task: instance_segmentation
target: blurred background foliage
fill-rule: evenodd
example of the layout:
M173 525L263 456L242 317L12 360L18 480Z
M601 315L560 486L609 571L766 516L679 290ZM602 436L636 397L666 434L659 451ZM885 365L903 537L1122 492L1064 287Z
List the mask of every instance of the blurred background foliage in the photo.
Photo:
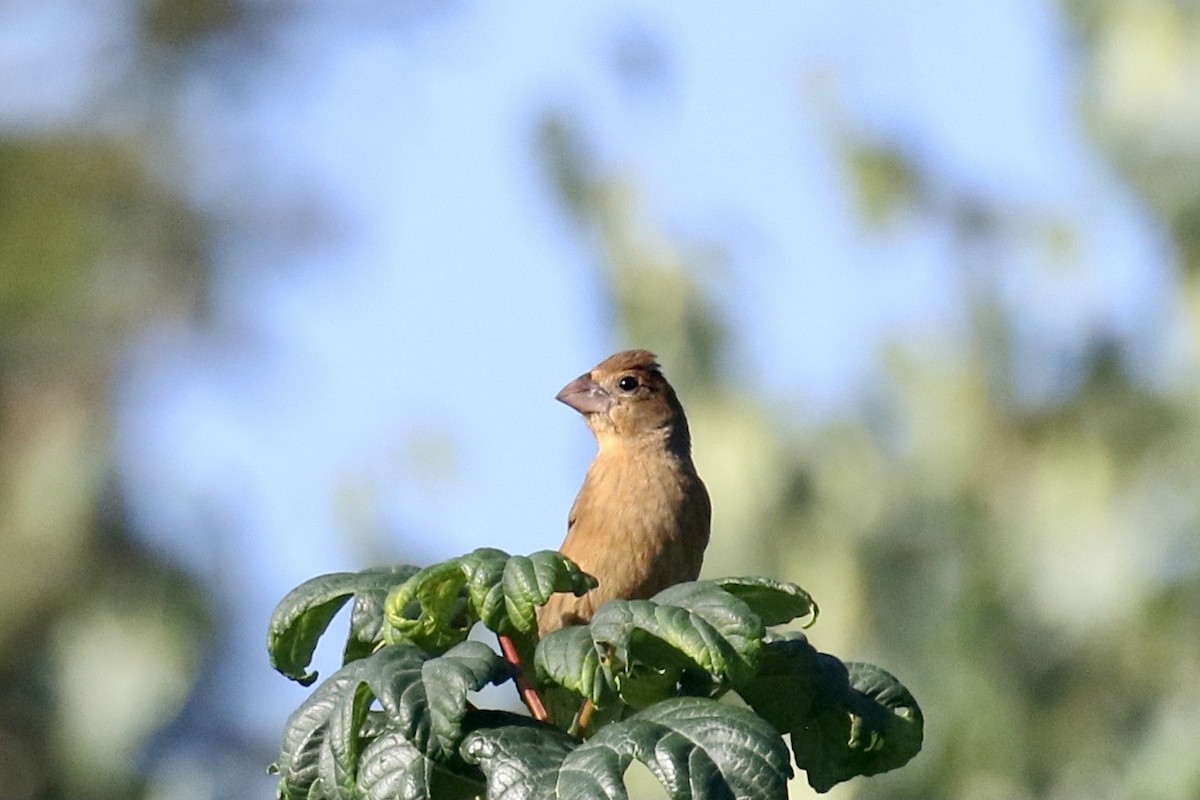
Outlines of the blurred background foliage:
M542 185L590 251L613 342L653 346L688 403L700 466L720 507L708 572L768 574L800 581L824 609L813 639L824 650L885 665L914 690L928 717L926 751L898 773L838 788L837 798L1200 798L1200 626L1200 392L1196 363L1200 321L1200 5L1179 0L1064 0L1080 118L1093 144L1168 232L1182 268L1169 274L1177 314L1117 330L1094 325L1084 340L1040 339L1024 325L1024 299L1005 292L1002 278L1012 247L1037 247L1048 275L1089 269L1073 222L977 195L933 169L920 151L832 111L824 121L862 238L884 242L917 225L947 231L966 320L889 341L868 390L834 414L814 415L756 392L712 289L731 259L718 245L679 234L654 215L642 174L598 159L588 121L569 107L548 103L528 137L542 165ZM218 325L207 311L214 245L256 229L295 241L330 222L300 199L262 219L195 204L187 182L199 180L173 99L183 82L208 73L236 85L241 64L271 57L270 41L296 10L291 4L146 0L97 6L136 19L121 75L95 85L80 117L48 115L31 125L0 126L0 798L235 797L272 758L275 741L214 728L205 689L231 605L218 586L181 569L134 534L114 459L113 400L133 334ZM417 25L446 11L443 3L363 4L356 12ZM661 79L654 41L638 40L619 54L631 81Z

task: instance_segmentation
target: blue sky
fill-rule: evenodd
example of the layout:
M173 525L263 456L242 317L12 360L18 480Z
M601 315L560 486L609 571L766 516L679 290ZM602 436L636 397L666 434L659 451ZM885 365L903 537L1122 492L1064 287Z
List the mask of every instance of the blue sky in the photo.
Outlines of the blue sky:
M1040 248L1015 246L1001 282L1029 340L1071 339L1097 327L1137 331L1165 302L1164 237L1092 150L1076 117L1069 36L1047 3L816 1L697 9L690 4L536 3L461 4L419 20L307 7L268 45L260 61L233 85L198 69L176 101L184 147L157 162L205 212L237 222L218 243L211 329L155 328L134 342L118 395L120 457L132 508L148 542L230 592L234 637L220 681L229 721L270 738L301 695L267 670L262 645L266 614L286 590L315 573L362 567L370 558L434 560L487 544L519 552L555 546L593 445L578 417L552 400L560 386L621 345L606 329L590 253L554 202L538 168L534 123L548 107L568 108L583 121L605 167L636 177L647 214L669 232L726 249L729 262L699 277L719 298L744 379L798 413L836 413L856 396L888 341L920 331L951 332L962 316L948 232L932 220L888 236L863 234L837 155L838 130L900 143L922 160L939 182L1070 223L1081 231L1077 269L1046 270ZM16 129L59 119L91 75L83 55L76 76L38 104L18 80L0 102L0 123ZM613 67L613 51L631 31L660 45L665 77L647 90L630 89ZM92 35L120 42L120 13L93 15L53 3L43 7L77 23L47 25L36 4L21 5L51 44L70 44L102 16ZM45 55L0 32L0 61L30 74ZM308 207L322 220L300 238L283 223Z

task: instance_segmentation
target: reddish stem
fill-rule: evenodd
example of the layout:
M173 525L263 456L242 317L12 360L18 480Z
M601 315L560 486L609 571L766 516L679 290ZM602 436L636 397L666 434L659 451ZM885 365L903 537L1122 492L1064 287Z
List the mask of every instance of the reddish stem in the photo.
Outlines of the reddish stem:
M510 636L500 634L498 638L503 655L506 661L516 668L516 684L521 697L535 719L544 722L549 722L549 715L535 687L529 681L525 675L523 666L515 645Z

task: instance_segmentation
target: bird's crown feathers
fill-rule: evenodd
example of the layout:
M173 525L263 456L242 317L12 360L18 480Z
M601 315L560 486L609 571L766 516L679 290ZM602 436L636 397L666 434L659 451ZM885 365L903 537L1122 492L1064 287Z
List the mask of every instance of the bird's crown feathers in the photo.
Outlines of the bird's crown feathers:
M604 374L612 374L618 372L632 370L641 370L661 373L661 369L655 354L644 349L636 349L619 352L604 360L593 369L593 373Z

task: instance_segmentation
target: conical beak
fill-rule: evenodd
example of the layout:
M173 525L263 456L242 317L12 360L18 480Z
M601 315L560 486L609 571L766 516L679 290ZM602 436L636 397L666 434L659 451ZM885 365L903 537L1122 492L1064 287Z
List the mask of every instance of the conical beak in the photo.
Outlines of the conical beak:
M606 413L612 405L612 398L586 373L567 385L556 395L556 399L573 408L583 414Z

